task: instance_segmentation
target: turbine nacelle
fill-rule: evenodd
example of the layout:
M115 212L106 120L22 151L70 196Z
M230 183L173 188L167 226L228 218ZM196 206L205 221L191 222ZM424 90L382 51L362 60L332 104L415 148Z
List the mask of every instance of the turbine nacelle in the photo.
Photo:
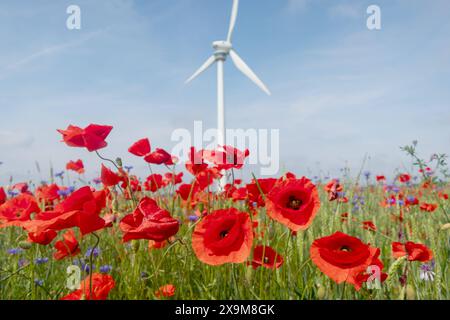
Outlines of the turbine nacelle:
M232 48L233 48L231 43L227 41L216 41L214 42L213 42L212 46L214 49L216 54L223 54L228 55Z

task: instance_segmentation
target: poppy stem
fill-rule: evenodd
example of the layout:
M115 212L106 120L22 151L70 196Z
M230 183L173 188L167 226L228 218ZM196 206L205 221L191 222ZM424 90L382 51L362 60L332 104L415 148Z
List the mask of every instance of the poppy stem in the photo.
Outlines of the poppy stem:
M116 162L112 160L107 158L102 157L98 151L95 151L98 157L102 160L112 163L117 170L121 170L120 169L116 163L114 163Z
M91 250L90 255L90 275L89 287L90 285L89 292L89 300L92 300L92 292L93 286L92 282L93 274L93 258L95 249L98 247L100 241L100 237L94 232L91 234L96 238L96 242L94 246Z
M266 200L266 197L256 177L254 173L252 171L252 176L259 191L264 201Z

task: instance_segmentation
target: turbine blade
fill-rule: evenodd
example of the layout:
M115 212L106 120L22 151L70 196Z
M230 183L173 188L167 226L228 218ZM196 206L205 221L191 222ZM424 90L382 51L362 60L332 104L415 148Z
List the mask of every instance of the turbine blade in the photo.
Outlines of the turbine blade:
M266 86L257 76L243 60L239 56L234 50L231 50L230 53L231 58L236 67L253 82L262 90L268 95L272 95L271 94L269 90Z
M192 81L193 80L210 67L216 60L215 56L214 55L210 57L206 60L206 61L191 77L185 81L186 84Z
M228 42L231 42L233 33L236 23L238 13L239 1L240 0L233 0L232 14L231 15L230 24L227 39Z

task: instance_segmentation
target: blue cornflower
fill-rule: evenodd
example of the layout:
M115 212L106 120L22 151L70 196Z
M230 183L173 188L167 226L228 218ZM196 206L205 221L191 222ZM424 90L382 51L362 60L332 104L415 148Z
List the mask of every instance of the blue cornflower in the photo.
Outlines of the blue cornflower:
M47 263L49 260L50 259L46 257L42 257L40 258L36 258L34 262L38 265Z
M419 276L421 280L426 281L434 281L435 273L433 270L435 265L435 263L433 259L432 262L429 264L422 264L420 267L420 274Z
M72 186L68 187L69 188L63 190L59 190L57 191L58 195L63 196L67 196L74 192L75 188L74 186Z
M133 166L124 166L124 167L127 171L129 173L133 168Z
M81 269L87 273L90 273L90 265L86 263L82 263L81 268ZM95 264L94 265L93 263L92 268L94 271L96 267L95 268Z
M55 173L55 177L62 178L64 174L64 171L59 172Z
M26 259L22 258L20 259L19 259L18 263L18 267L20 268L25 266L29 264L29 261Z
M399 206L403 206L404 205L404 201L402 200L398 200L397 202Z
M43 280L36 278L34 281L34 283L38 286L42 287L44 283L44 280Z
M93 181L94 184L98 184L97 185L102 183L101 179L99 178L94 178Z
M364 174L365 178L368 180L370 177L371 173L369 171L365 171Z
M191 215L187 218L192 222L194 222L198 220L199 218L199 217L195 215Z
M10 197L14 197L18 195L20 192L18 190L12 189L14 190L8 190L7 192Z
M93 257L97 258L100 255L101 251L99 247L97 247L93 249L90 247L89 247L86 252L85 257L89 258L91 256L91 252L93 255Z
M102 267L101 265L99 269L101 273L110 273L112 270L112 266L110 265L103 265Z
M19 248L12 248L7 251L9 253L7 254L13 255L17 255L23 252L23 249Z

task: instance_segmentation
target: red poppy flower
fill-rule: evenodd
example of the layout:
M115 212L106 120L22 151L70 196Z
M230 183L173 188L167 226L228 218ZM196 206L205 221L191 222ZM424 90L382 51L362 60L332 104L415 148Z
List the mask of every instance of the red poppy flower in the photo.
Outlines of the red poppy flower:
M145 156L144 160L149 163L159 165L163 164L168 165L173 165L172 156L167 152L163 149L157 148L155 151Z
M51 203L56 200L60 198L60 196L57 192L61 189L56 184L52 184L50 185L44 185L37 188L36 193L36 197L39 201L43 201L47 203Z
M24 193L10 199L0 206L0 221L4 221L8 222L15 221L29 221L32 213L37 213L41 211L34 197L26 193Z
M412 206L420 204L419 203L419 202L418 198L414 197L407 197L405 200L405 204L408 206Z
M233 199L233 201L245 200L248 199L248 194L247 189L246 187L242 187L240 188L234 188L236 189L231 192L231 199Z
M169 297L174 296L176 289L176 287L175 286L171 284L168 284L161 287L156 291L155 292L155 296L158 298L165 297Z
M377 175L376 177L376 181L380 182L381 181L385 181L386 179L387 178L383 175Z
M257 183L253 180L252 183L246 185L248 200L251 205L255 204L258 207L264 207L265 205L264 197L270 192L277 181L277 179L273 178L267 178L265 179L257 179ZM264 195L261 194L261 190ZM257 184L259 184L259 189Z
M165 184L164 184L162 175L158 174L153 174L149 176L148 176L145 183L144 184L145 190L153 192L155 192L161 188L164 187Z
M376 231L377 229L375 225L372 221L363 221L362 223L362 227L366 230L372 231Z
M54 211L47 211L38 214L34 220L26 222L23 226L28 232L39 233L48 230L53 230L57 231L74 227L79 227L83 235L99 230L107 226L104 219L99 216L100 212L106 206L106 193L103 191L92 192L91 188L87 186L75 191L67 198L56 206Z
M21 182L23 183L17 183L14 185L12 187L13 190L17 190L21 193L26 193L31 194L28 191L29 186L27 185L29 184L25 183Z
M450 199L449 198L449 195L448 194L443 192L439 192L438 194L439 198L446 200ZM0 205L1 203L1 195L0 197ZM1 194L1 189L0 192Z
M253 259L251 263L252 267L255 269L262 266L263 267L271 269L278 269L283 263L283 259L281 255L271 248L272 247L259 245L260 246L256 246L253 252Z
M129 180L131 188L133 192L139 191L143 191L142 190L141 184L139 180L136 176L132 175L133 176L129 176Z
M425 262L430 261L433 257L433 252L425 245L408 241L405 245L399 242L392 242L392 251L394 258L398 258L406 255L409 261L418 261Z
M153 199L146 197L139 204L133 213L126 216L121 220L120 225L122 232L124 232L123 241L126 242L135 239L145 239L157 241L164 241L175 235L179 229L179 222L175 219L171 217L169 212L158 207L157 203Z
M40 244L42 245L46 245L50 244L57 235L57 232L53 230L46 230L41 232L35 233L28 233L28 241L34 243Z
M380 251L378 248L377 251L375 255L369 265L369 267L372 267L372 271L373 272L369 273L369 268L362 272L358 274L355 278L355 283L356 281L355 287L358 291L362 286L362 284L368 281L373 276L375 276L375 279L380 281L380 283L384 282L387 278L388 276L386 273L380 271L385 267L384 266L381 260L379 259ZM378 270L380 270L379 274L377 274L376 269L373 267L378 267ZM379 276L378 280L376 277Z
M198 191L195 185L190 184L184 184L180 185L177 191L177 194L185 201L187 201L189 197L190 196L192 200L194 196L197 191Z
M66 164L66 168L67 170L71 170L76 172L79 174L83 174L85 171L83 161L80 159L79 159L75 161L71 161Z
M245 261L250 254L253 240L253 234L251 221L249 215L234 208L230 208L215 211L203 218L196 226L192 236L192 246L197 257L201 261L210 265L220 265L226 263L241 263Z
M285 225L293 231L303 230L307 229L313 220L320 207L320 202L316 186L308 179L304 177L300 179L290 179L278 181L267 196L266 205L268 215L273 219Z
M232 168L236 169L240 169L243 167L245 160L249 155L249 150L247 149L243 152L238 149L231 146L226 145L221 148L222 150L205 151L204 156L206 160L210 161L220 170L228 170Z
M437 204L426 203L422 203L420 206L420 210L428 212L432 212L436 210L438 206Z
M150 142L148 138L144 138L134 143L128 150L131 153L139 157L143 157L150 153L151 151L151 147Z
M330 181L325 185L324 189L328 194L328 199L329 201L333 201L337 199L339 195L340 194L338 193L343 191L343 188L339 181L335 179L334 179Z
M189 160L187 161L185 166L188 172L195 176L202 172L208 168L208 164L204 162L205 151L203 150L198 151L193 147L192 146L189 155Z
M70 230L63 234L64 241L58 241L55 243L55 247L57 251L54 255L55 260L60 260L66 257L71 257L75 256L80 253L80 250L78 242L75 236L74 230Z
M101 175L101 180L104 186L105 185L107 187L112 187L120 183L122 179L118 174L117 174L102 164Z
M113 128L112 126L107 126L101 125L91 124L83 129L79 127L71 125L65 130L58 129L57 131L63 135L63 140L68 146L75 147L85 147L88 151L92 152L103 148L107 146L107 142L105 140L110 133Z
M166 186L172 184L174 185L182 183L183 172L181 172L177 174L167 173L165 173L164 176L163 182L164 186Z
M409 182L411 180L411 176L408 174L400 174L398 178L400 182L405 183Z
M367 245L357 238L345 234L340 232L337 232L332 235L315 240L310 249L311 258L314 264L326 275L338 284L344 282L353 284L358 291L361 286L361 279L357 277L366 271L369 265L378 264L382 262L378 260L379 253L379 249Z
M106 300L110 292L115 286L115 282L112 276L106 274L92 273L92 296L90 287L91 289L90 274L81 282L79 289L65 296L60 300Z
M168 242L167 240L161 241L159 241L149 240L148 247L149 250L156 249L161 249L167 246Z
M214 183L214 181L219 179L223 176L217 168L208 168L198 173L195 178L195 184L197 188L198 186L198 190L203 190Z
M7 198L7 196L5 192L3 187L0 187L0 206L6 202Z

